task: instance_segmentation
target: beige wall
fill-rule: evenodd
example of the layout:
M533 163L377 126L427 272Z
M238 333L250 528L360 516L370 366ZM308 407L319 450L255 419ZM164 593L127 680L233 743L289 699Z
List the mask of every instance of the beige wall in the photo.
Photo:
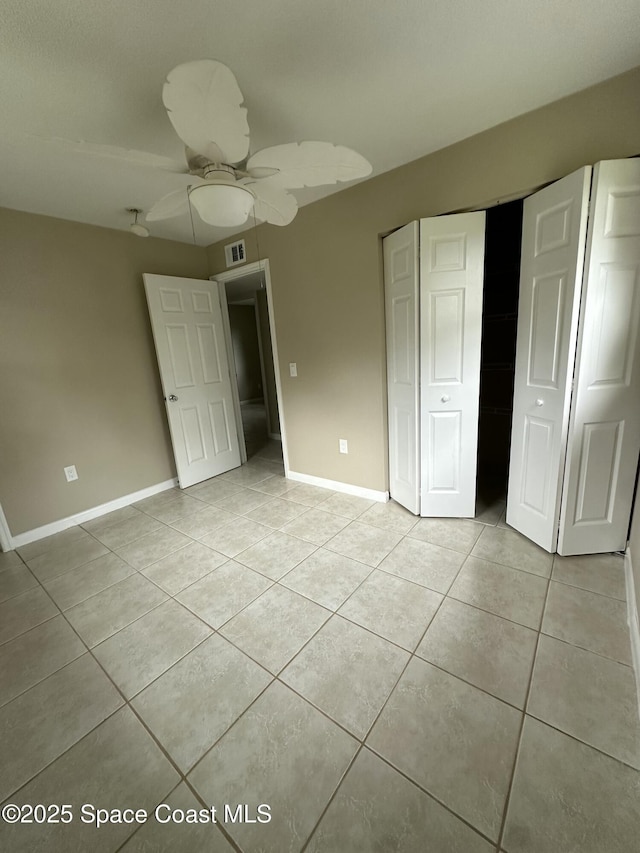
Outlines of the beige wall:
M174 477L175 473L142 282L142 272L206 278L208 274L206 252L202 248L151 238L143 239L121 232L8 210L0 208L0 400L0 500L13 536ZM67 484L62 468L76 464L80 480Z
M414 219L489 203L557 179L583 165L640 153L640 67L633 71L459 143L301 209L293 223L285 228L264 225L245 235L249 261L257 260L257 241L261 256L270 260L276 330L283 394L283 412L291 470L378 490L388 489L384 329L381 236ZM211 274L225 269L223 243L208 247ZM349 455L339 455L338 438L349 440ZM297 362L298 379L289 378L288 362Z
M255 309L253 305L236 305L230 304L228 309L231 335L239 397L241 403L263 397L262 380Z
M629 551L633 569L635 593L636 593L636 604L638 613L640 616L640 490L637 491L631 529L629 544Z

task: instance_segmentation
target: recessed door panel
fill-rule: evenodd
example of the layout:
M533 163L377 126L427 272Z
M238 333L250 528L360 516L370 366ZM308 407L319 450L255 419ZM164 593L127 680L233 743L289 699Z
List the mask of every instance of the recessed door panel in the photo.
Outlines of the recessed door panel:
M593 340L590 349L590 375L588 384L591 389L599 385L628 386L631 378L638 332L640 300L640 287L638 279L638 265L600 264L593 332ZM598 274L594 269L594 276Z
M205 384L221 382L220 361L219 351L216 328L211 324L198 324L196 328L200 361L201 365L203 380Z
M524 207L512 432L506 519L509 524L549 551L556 551L562 480L571 397L571 387L577 335L591 168L583 168L526 199Z
M441 272L462 271L466 268L466 233L448 234L440 236L433 236L429 238L429 246L430 250L428 254L429 260L428 272L433 273Z
M616 491L623 426L620 422L584 424L578 476L578 485L575 518L576 525L580 525L611 521L613 505L612 500Z
M566 270L534 278L533 282L529 357L528 362L528 386L557 389L562 345L562 337L564 314L566 307Z
M209 293L205 291L195 291L191 293L192 306L194 314L202 313L207 314L212 314L212 308L211 297Z
M159 293L161 310L165 313L183 313L184 311L181 291L177 290L178 289L161 288Z
M430 384L461 384L463 380L464 340L464 289L430 292L428 339L424 343L431 347L430 367L431 371Z
M395 437L396 477L399 482L410 488L415 478L414 470L413 449L415 442L415 436L413 435L414 419L412 412L396 408L394 413L395 421Z
M522 480L520 501L522 505L544 517L548 514L549 485L551 478L549 463L552 458L551 452L553 445L553 438L554 426L552 422L544 421L539 418L526 416L523 446L522 468L524 472L524 476Z
M640 449L640 355L637 341L640 305L640 159L629 160L605 161L595 166L575 373L574 397L568 431L568 443L558 549L562 555L625 550Z
M412 325L414 321L412 315L415 311L414 301L410 295L403 295L393 299L391 304L392 310L392 321L393 329L392 344L395 348L396 357L394 357L392 382L410 387L415 381L414 365L415 353L409 351L408 343L412 338Z
M240 450L235 420L222 317L216 282L144 274L144 281L179 483L184 488L240 465Z
M433 496L440 494L457 495L461 492L460 474L462 458L461 438L462 434L462 412L457 411L429 413L428 425L430 449L429 464L428 492Z
M571 237L572 203L571 199L564 199L561 203L547 207L535 216L535 258L549 252L554 252L569 245Z
M190 465L205 459L205 452L203 432L198 410L196 406L181 407L180 414L188 461Z
M228 415L226 401L224 399L213 402L210 402L208 407L211 427L214 443L214 453L216 456L228 452L231 447L231 435Z
M640 235L640 186L631 185L628 189L612 189L607 194L603 235L604 239Z
M165 326L170 360L175 388L183 389L194 386L193 366L188 336L188 330L186 324L168 324Z

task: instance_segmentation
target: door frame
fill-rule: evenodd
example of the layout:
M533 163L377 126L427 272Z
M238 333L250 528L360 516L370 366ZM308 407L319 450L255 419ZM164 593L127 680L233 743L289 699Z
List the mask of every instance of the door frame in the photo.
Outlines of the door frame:
M254 319L256 330L258 346L262 386L265 410L267 421L268 436L272 439L281 441L281 434L272 433L271 428L271 414L267 390L267 376L265 364L265 345L260 324L258 301L254 298L253 303ZM274 382L275 380L275 364L274 366ZM269 311L267 308L267 314L269 318Z
M233 282L258 272L264 273L274 369L281 441L284 465L284 476L288 477L289 465L284 418L284 413L280 367L278 356L275 316L269 260L265 258L233 269L210 276L210 279L218 284L225 332L225 341L230 364L235 365L231 338L226 289L225 284ZM237 380L234 369L231 381L242 463L247 461L244 437L240 435L242 428L242 422Z

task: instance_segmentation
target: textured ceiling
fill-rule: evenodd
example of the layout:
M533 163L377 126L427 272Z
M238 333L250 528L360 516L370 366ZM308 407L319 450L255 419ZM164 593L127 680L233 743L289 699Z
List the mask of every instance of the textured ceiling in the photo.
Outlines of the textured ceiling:
M75 150L81 141L143 151L182 161L183 151L162 106L161 91L166 74L176 65L193 59L214 58L226 63L236 75L248 109L252 152L269 145L315 138L351 146L370 160L376 175L640 64L640 17L637 0L333 0L39 0L2 0L0 7L0 205L123 230L131 222L126 207L148 209L161 195L184 186L184 180L164 171ZM152 223L152 235L193 242L190 217ZM196 221L196 241L203 246L231 233ZM294 191L301 205L337 189Z

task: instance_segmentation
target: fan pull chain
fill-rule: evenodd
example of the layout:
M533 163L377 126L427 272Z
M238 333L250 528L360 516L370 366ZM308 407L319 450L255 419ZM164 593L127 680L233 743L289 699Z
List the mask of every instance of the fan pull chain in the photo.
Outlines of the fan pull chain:
M252 214L254 222L254 227L256 246L257 257L258 263L262 261L260 250L258 232L258 225L254 210Z

